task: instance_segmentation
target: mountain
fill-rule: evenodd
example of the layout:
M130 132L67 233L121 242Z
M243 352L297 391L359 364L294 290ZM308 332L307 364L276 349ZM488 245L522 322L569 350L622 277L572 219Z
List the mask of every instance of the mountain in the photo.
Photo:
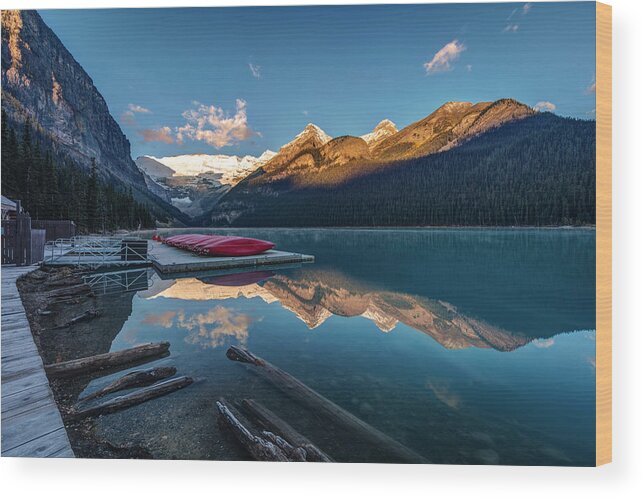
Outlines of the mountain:
M387 119L384 119L375 127L373 131L360 137L365 141L370 148L374 148L378 146L382 141L398 132L396 125L391 121Z
M310 122L291 142L282 147L276 155L263 166L262 176L264 183L295 177L300 184L319 184L319 172L329 168L355 162L364 163L381 163L422 156L446 150L463 143L469 139L503 124L536 114L533 109L512 99L505 99L494 102L484 102L476 104L465 102L448 102L427 117L398 131L396 125L388 119L381 121L372 132L360 137L343 136L333 139L320 128ZM350 177L354 172L347 168L343 173Z
M282 146L276 155L263 165L262 169L265 174L273 178L277 179L285 177L297 171L304 171L308 168L315 166L319 160L319 149L333 139L316 125L309 123L292 141Z
M253 175L252 181L256 184L268 185L285 180L294 182L301 186L320 186L340 183L357 174L362 174L374 166L414 157L419 157L446 150L464 143L473 137L506 123L534 115L536 111L510 98L497 101L474 104L463 102L448 102L425 118L398 131L396 125L388 119L381 121L372 132L360 137L344 136L333 139L314 124L309 124L290 142L282 147L276 155L264 165L259 175ZM349 165L339 170L338 166ZM327 171L334 168L331 175Z
M549 113L536 113L516 101L506 99L490 104L448 103L426 118L384 139L374 148L370 149L361 137L340 137L315 146L310 143L289 147L287 155L279 154L224 195L211 213L211 223L215 225L253 226L407 226L452 225L481 226L594 224L595 217L595 122L562 118Z
M136 164L144 176L148 189L191 217L199 217L212 208L216 201L231 188L275 156L273 151L267 150L258 157L247 155L242 157L238 156L195 154L163 157L141 156L136 159Z
M60 161L73 163L86 172L90 173L92 157L96 163L96 170L99 178L124 190L132 189L135 198L151 207L158 215L168 219L178 217L185 219L180 213L147 191L144 177L132 160L130 154L130 143L112 116L104 99L93 83L91 78L36 12L27 10L19 11L2 11L2 109L5 114L8 126L16 130L21 129L27 120L32 125L34 138Z
M536 111L531 108L512 99L504 99L494 102L483 102L475 104L467 102L448 102L427 117L406 127L399 132L386 138L373 148L373 154L381 160L396 160L423 156L440 151L448 150L472 137L508 122L534 115Z
M139 156L135 161L135 163L141 172L147 175L152 179L156 180L173 176L175 171L161 162L156 158L152 156Z

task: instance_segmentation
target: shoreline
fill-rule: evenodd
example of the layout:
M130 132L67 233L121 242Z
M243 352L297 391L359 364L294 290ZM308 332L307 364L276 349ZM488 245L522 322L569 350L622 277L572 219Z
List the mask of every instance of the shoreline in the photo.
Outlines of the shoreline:
M272 226L258 227L254 226L238 227L210 227L204 226L182 227L160 227L153 229L146 229L131 231L127 234L148 233L152 233L167 230L184 230L188 231L193 230L300 230L304 231L323 230L361 231L378 230L402 231L421 230L452 231L482 230L480 231L525 231L529 230L546 231L596 231L596 225L572 226L464 226L455 225L451 226L356 226L352 227L338 226L302 227Z

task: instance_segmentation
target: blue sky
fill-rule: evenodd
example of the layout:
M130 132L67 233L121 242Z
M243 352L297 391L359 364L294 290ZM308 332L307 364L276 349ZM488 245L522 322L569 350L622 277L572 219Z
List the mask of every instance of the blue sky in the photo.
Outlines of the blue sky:
M401 128L427 115L447 101L489 101L507 97L566 116L591 119L596 99L592 87L595 71L595 4L590 2L522 3L243 8L46 10L39 13L92 78L131 143L133 158L145 154L160 156L192 153L259 154L267 149L277 150L312 121L332 136L365 134L384 118L391 119Z

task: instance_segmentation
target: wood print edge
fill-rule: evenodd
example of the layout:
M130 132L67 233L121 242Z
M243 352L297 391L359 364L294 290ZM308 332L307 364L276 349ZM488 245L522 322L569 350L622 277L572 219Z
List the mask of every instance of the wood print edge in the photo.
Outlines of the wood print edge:
M596 2L596 181L596 419L596 466L612 462L612 218L612 89L612 6Z

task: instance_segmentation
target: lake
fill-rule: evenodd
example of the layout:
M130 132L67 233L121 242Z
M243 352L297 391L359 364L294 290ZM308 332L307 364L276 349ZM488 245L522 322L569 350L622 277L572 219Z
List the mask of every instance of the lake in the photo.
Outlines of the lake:
M314 255L317 261L297 268L269 269L231 276L205 275L163 280L147 269L148 282L141 291L120 294L126 314L113 334L112 352L143 342L166 340L171 343L171 355L155 363L176 365L179 374L193 376L198 382L183 390L96 421L97 433L117 444L138 443L160 459L249 459L248 455L217 422L215 403L221 396L233 404L249 397L265 405L338 461L363 462L395 462L385 449L363 440L288 397L244 365L226 358L229 345L242 346L287 372L338 405L434 463L534 465L594 465L595 442L595 231L590 229L521 229L509 230L443 229L305 229L301 230L255 229L224 232L274 240L279 248ZM88 394L121 374L92 381L84 390Z

